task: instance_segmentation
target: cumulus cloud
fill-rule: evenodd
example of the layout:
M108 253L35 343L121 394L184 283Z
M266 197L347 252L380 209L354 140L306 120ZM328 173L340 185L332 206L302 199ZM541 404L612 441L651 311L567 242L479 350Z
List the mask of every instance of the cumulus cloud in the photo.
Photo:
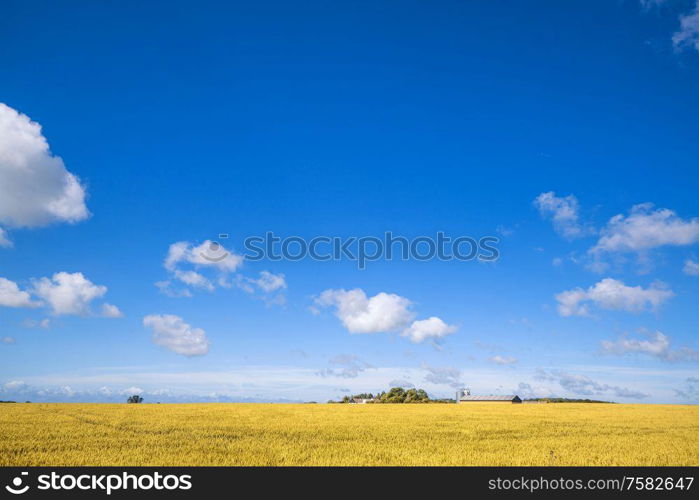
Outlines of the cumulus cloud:
M244 257L234 253L226 249L220 243L207 240L198 246L193 247L187 256L187 260L195 265L204 266L210 266L215 267L223 272L232 272L239 268L243 263Z
M265 293L270 293L282 289L286 289L287 285L284 274L274 274L268 271L261 271L258 279L248 281L254 285Z
M683 271L686 274L692 276L699 276L699 263L691 259L687 259L684 264Z
M186 241L182 241L171 244L162 265L170 274L169 279L160 281L155 284L163 294L172 297L192 297L192 289L214 290L217 284L222 287L229 289L230 285L226 276L237 269L242 265L244 257L228 250L217 242L207 240L198 246ZM218 279L214 280L201 273L207 269L217 270L219 274Z
M112 318L120 318L124 316L120 309L116 306L108 303L104 303L101 308L101 312L103 317Z
M5 344L14 344L16 343L16 339L12 337L6 336L0 338L0 343Z
M464 386L461 380L461 371L458 369L450 366L444 367L434 367L424 364L423 363L422 369L428 373L425 376L424 381L440 385L447 385L454 388L460 388Z
M209 291L213 291L214 287L212 283L205 277L201 274L195 271L190 270L186 271L175 269L174 272L174 277L178 280L187 285L191 286L195 288L199 288L204 289Z
M342 354L330 359L329 363L332 367L321 370L318 374L323 377L331 377L354 378L358 377L359 374L372 366L365 362L355 355L351 354Z
M674 33L672 40L674 45L677 49L693 49L699 51L699 0L695 0L693 11L680 16L680 29Z
M535 206L543 217L552 220L554 230L566 239L572 239L590 234L591 229L582 225L580 221L579 212L579 203L576 197L572 194L565 197L557 197L554 191L542 193L533 201Z
M649 395L623 387L597 382L584 375L576 375L561 371L555 371L547 372L539 368L535 377L538 380L550 381L558 383L563 389L576 395L589 396L600 396L609 395L622 398L641 399Z
M407 326L414 316L411 310L412 303L407 299L395 294L389 294L382 292L369 298L362 289L347 290L341 289L336 290L331 289L323 291L315 301L318 306L326 307L331 306L335 308L335 314L350 333L364 334L397 331Z
M11 307L36 307L40 305L40 303L33 301L29 292L21 290L18 285L14 282L5 278L0 277L0 306Z
M191 243L184 241L171 244L168 249L168 252L162 265L169 271L174 271L178 262L187 261L187 257L191 251Z
M453 325L449 325L439 318L434 316L427 319L414 321L410 326L401 333L401 336L407 337L414 343L420 343L427 339L434 340L440 339L457 331L457 327Z
M163 347L181 355L190 356L200 356L208 353L209 349L209 342L203 329L193 327L183 321L183 319L175 315L162 315L153 314L144 317L143 322L144 326L153 330L153 335L152 339L155 344Z
M505 356L505 357L499 355L495 355L495 356L489 358L488 360L493 363L500 365L511 365L517 363L517 358L513 357L509 357Z
M622 337L614 341L602 341L602 352L606 354L623 355L642 354L657 358L662 360L671 362L688 361L699 361L699 352L688 347L682 347L678 349L671 349L670 338L658 330L655 333L647 334L645 338L636 338Z
M667 209L654 209L650 202L632 207L628 215L619 214L611 218L601 231L599 240L590 252L597 255L607 252L634 252L639 253L663 246L684 246L693 244L699 241L699 218L687 219L680 218L674 211Z
M590 316L589 305L593 304L604 309L613 310L621 310L631 312L638 312L646 310L656 310L661 304L675 295L664 283L658 281L653 283L647 288L639 286L631 287L618 280L606 278L587 289L577 288L559 293L555 297L558 303L558 311L561 316Z
M90 215L85 203L85 190L78 178L67 170L61 158L53 155L38 123L34 122L27 116L0 102L0 225L7 227L40 227L56 222L74 223L85 219ZM7 246L9 242L3 230L0 234L0 245Z
M90 315L90 304L93 300L103 297L107 291L107 287L102 285L96 285L79 272L74 273L60 272L54 274L52 278L42 278L33 281L33 293L42 299L51 307L53 314L58 315ZM115 306L107 305L107 309L114 312Z
M198 266L215 268L223 272L233 272L243 264L244 257L229 251L219 243L206 240L201 244L196 246L186 241L181 241L170 245L167 255L164 261L164 267L170 271L174 271L178 265L185 262Z
M235 282L238 287L251 295L259 292L262 294L261 298L269 305L282 305L286 302L283 292L287 287L285 275L281 273L277 274L264 270L259 273L259 278L252 278L241 275L237 276ZM221 283L221 286L227 286L227 283Z
M420 343L426 340L430 340L435 344L442 338L457 331L457 327L446 323L441 319L433 316L427 319L413 321L415 315L412 309L412 302L408 299L398 295L381 292L369 298L361 288L351 290L337 289L327 289L315 299L314 306L334 308L334 313L340 320L345 328L351 333L363 334L389 332L399 332L404 337L415 343ZM315 314L319 313L318 308L314 307L310 310Z

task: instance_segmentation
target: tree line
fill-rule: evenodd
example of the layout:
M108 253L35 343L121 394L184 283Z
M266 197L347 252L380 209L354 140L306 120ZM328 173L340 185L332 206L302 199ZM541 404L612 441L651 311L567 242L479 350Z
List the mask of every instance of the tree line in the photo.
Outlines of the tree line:
M328 403L343 403L347 404L357 400L367 400L366 403L377 404L397 404L426 403L454 403L455 399L431 399L425 390L416 388L405 389L400 387L393 387L388 392L382 391L375 396L371 393L364 393L353 395L344 396L341 401L328 401Z

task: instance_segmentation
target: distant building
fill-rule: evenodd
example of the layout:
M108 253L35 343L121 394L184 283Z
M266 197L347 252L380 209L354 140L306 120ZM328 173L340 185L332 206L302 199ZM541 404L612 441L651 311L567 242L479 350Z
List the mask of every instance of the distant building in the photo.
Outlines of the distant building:
M495 403L513 403L518 404L523 402L520 397L516 395L505 395L501 396L491 395L471 395L470 390L468 389L463 389L456 392L456 403L486 402Z
M365 404L369 402L373 402L374 401L373 399L352 397L349 401L350 404Z

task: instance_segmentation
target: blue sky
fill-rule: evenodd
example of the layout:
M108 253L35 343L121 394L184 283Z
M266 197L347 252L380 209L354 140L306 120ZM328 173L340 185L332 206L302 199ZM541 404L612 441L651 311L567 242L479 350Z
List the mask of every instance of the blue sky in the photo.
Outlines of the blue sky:
M125 2L4 2L0 21L0 242L0 399L63 401L121 401L126 393L142 392L148 401L324 400L401 384L422 387L435 396L451 396L457 387L470 387L474 393L583 397L629 402L687 403L699 401L697 318L699 291L699 142L695 141L699 106L699 14L693 1L627 2L303 2L177 2L140 4ZM360 271L352 261L237 261L245 238L270 232L286 237L403 235L498 236L500 257L496 262L380 260ZM200 260L201 249L223 232L229 257L221 267Z

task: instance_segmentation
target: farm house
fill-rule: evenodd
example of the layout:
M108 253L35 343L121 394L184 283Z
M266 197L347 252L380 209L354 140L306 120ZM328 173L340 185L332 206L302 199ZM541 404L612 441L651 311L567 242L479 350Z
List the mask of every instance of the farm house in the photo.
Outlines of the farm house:
M486 402L493 403L511 403L517 404L523 401L516 395L505 395L501 396L497 395L471 395L469 389L457 391L456 398L456 403Z

